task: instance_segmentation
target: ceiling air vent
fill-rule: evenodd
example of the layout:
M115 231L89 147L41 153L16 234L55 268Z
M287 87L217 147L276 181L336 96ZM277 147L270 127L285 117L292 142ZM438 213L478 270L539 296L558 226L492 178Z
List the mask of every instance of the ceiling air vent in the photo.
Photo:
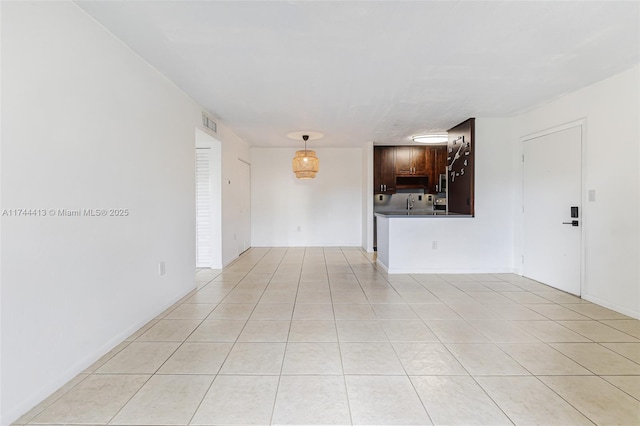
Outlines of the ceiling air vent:
M202 114L203 126L208 129L215 133L217 133L217 125L207 114L203 112Z

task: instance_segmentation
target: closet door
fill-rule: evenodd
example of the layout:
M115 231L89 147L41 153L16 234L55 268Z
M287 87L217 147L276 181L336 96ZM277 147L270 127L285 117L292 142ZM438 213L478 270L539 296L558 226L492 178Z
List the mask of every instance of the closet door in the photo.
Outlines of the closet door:
M213 243L213 222L212 218L213 214L212 198L211 163L211 150L208 148L197 148L196 151L196 259L196 267L207 268L212 267L213 261L212 245Z

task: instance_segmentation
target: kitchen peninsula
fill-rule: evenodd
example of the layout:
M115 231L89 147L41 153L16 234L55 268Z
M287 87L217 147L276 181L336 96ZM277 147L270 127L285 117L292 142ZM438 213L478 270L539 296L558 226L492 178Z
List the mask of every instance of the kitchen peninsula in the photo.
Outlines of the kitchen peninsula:
M444 273L448 271L459 271L460 267L455 258L450 256L451 249L457 244L459 249L465 250L464 243L453 238L452 230L464 232L465 227L470 227L473 217L469 215L432 211L420 212L421 211L410 212L393 211L386 213L376 213L377 229L377 262L387 273L408 273L431 272Z
M464 266L459 264L460 255L464 256L466 251L476 251L484 248L466 246L465 232L472 232L474 216L474 148L475 119L471 118L448 130L448 142L446 146L426 150L422 147L411 148L405 156L411 160L399 160L398 147L392 156L386 148L374 153L374 206L375 244L377 248L377 262L387 273L409 273L458 271ZM407 151L404 146L402 152Z

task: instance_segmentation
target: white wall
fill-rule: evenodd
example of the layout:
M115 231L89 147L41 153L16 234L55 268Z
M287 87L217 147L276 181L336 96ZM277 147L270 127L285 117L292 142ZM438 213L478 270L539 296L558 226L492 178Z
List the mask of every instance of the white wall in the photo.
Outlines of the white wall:
M475 137L475 218L449 218L443 217L390 219L388 225L389 243L393 249L388 252L390 273L514 272L513 244L514 238L514 221L513 204L518 185L514 170L514 147L512 143L511 124L508 119L497 119L477 118ZM432 241L437 241L437 249L433 249Z
M195 245L194 167L194 129L201 126L201 108L187 96L71 2L2 2L2 108L1 209L77 209L116 208L129 209L128 217L2 217L1 261L1 360L2 425L7 425L194 287ZM223 177L233 181L234 171L228 165L240 155L248 155L248 146L219 123L219 138L223 143ZM223 222L234 230L234 191L229 184L223 191ZM158 262L166 261L166 276L159 277ZM229 234L223 236L223 248L231 247ZM238 254L225 252L226 260Z
M292 159L297 148L252 148L252 192L252 246L362 246L362 232L363 208L362 201L363 191L362 150L358 148L323 148L309 147L315 150L320 161L320 170L315 179L305 180L298 180L292 171Z
M528 112L514 119L517 137L513 142L521 149L520 137L580 119L586 119L584 174L586 186L583 190L583 215L585 258L582 297L635 317L640 317L640 207L640 174L638 170L640 131L640 67L636 66L629 70ZM596 202L588 202L586 196L588 190L596 190ZM516 253L521 254L521 241L517 240ZM517 162L518 169L517 173L521 180L521 163ZM522 215L517 215L519 222ZM518 194L519 203L522 197Z

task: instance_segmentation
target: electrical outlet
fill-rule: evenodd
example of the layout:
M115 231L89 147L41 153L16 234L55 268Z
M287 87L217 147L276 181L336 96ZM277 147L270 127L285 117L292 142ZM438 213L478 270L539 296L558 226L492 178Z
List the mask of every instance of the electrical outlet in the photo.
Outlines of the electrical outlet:
M436 241L432 241L432 250L437 250L438 248L438 242Z
M379 200L382 201L383 201L383 195L379 195Z
M158 270L159 272L159 276L164 276L166 273L166 262L164 261L160 261L159 264Z
M422 195L418 195L418 201L422 201Z

